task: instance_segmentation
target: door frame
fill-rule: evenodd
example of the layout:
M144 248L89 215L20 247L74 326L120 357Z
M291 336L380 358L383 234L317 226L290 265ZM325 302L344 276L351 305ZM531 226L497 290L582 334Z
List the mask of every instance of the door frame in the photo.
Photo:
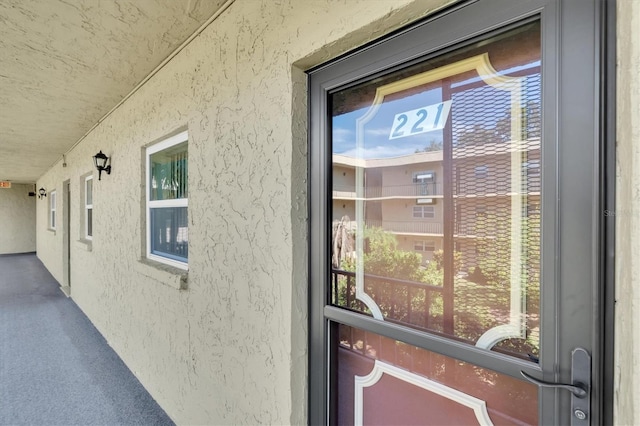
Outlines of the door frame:
M493 353L435 336L430 336L396 325L384 324L372 319L327 305L327 258L329 251L325 233L330 215L328 199L331 178L326 172L331 161L331 151L321 145L328 135L326 117L317 119L327 111L327 94L332 89L423 58L440 54L456 46L464 39L502 28L547 7L543 32L553 31L552 39L560 43L572 38L585 21L584 15L566 10L576 6L569 1L544 1L513 2L481 0L473 2L461 2L419 22L328 63L309 70L309 154L310 280L309 333L309 424L327 424L329 417L329 389L327 384L331 371L328 341L336 325L330 321L343 322L420 347L428 343L428 350L450 356L488 368L504 372L502 358ZM597 142L597 152L591 153L596 159L594 182L589 183L593 200L592 209L585 213L591 216L592 234L591 258L597 259L590 272L593 284L590 289L593 296L590 315L594 318L592 337L592 423L608 424L613 422L614 255L615 221L605 217L604 210L615 208L615 1L591 0L589 9L584 2L580 3L591 27L582 30L593 33L595 65L587 78L577 78L575 84L593 83L594 111L593 134ZM438 19L450 14L467 19L471 27L463 38L448 31L432 31L432 27L444 27ZM508 373L516 378L521 370L540 377L541 370L534 365L514 362L514 369ZM571 352L558 347L557 336L554 332L554 342L541 341L541 345L553 345L566 365ZM563 64L571 62L557 53L561 47L543 44L543 48L554 52L553 58ZM543 379L552 381L567 380L567 371L544 374ZM430 48L426 51L417 40L419 34L430 34ZM559 295L546 293L540 303L555 305ZM543 214L557 224L560 206L553 206L556 211L547 211ZM547 393L540 398L543 406L555 405ZM562 137L560 118L554 125L556 139ZM558 116L568 111L559 106L548 113ZM552 271L554 283L566 278L558 271ZM553 64L557 80L562 78L560 64ZM555 185L563 170L556 170L550 184ZM478 8L487 4L494 8L489 13ZM554 258L555 246L543 256ZM555 190L545 185L545 193L555 194ZM559 104L562 100L562 87L555 101ZM545 228L542 232L548 235L555 231ZM545 160L559 160L554 156L545 156Z
M67 297L70 297L71 281L71 237L70 233L71 217L71 189L70 180L65 180L62 187L63 203L63 242L62 240L63 248L62 252L63 260L62 258L63 270L63 285L60 287Z
M601 128L600 139L600 197L599 202L603 209L600 216L600 226L599 245L601 264L600 285L598 289L601 301L599 326L600 332L597 336L598 344L601 349L601 360L596 378L601 385L601 424L614 425L615 323L615 241L616 237L615 218L606 216L605 211L614 211L616 204L616 62L617 58L616 31L616 0L604 0L604 4L598 25L601 26L599 43L603 46L600 59L601 91L601 101L599 112Z

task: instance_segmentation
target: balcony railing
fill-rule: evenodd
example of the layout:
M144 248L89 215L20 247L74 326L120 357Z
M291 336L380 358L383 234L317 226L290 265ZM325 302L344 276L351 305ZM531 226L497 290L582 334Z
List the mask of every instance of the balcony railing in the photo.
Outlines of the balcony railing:
M396 221L374 220L368 220L365 222L367 227L378 227L390 232L399 233L422 234L432 234L441 235L443 232L443 226L441 222L427 222L422 219L417 219L414 221Z
M454 191L454 197L480 197L485 196L508 195L515 193L532 194L540 193L540 184L539 179L523 183L523 188L519 191L514 191L510 181L495 181L485 182L481 180L477 181L464 182L458 183ZM376 199L395 198L423 198L436 197L438 198L443 196L443 187L442 183L421 183L417 184L393 185L365 187L363 198L372 200ZM356 189L354 185L334 185L333 190L333 198L338 199L356 199Z
M365 291L377 304L386 320L412 326L416 328L440 331L442 330L442 312L433 312L432 305L440 307L442 295L443 287L424 283L365 274L364 279ZM332 269L331 298L333 305L341 307L366 314L370 314L365 304L355 297L355 272Z
M438 196L442 196L443 192L441 183L413 183L415 184L372 186L365 187L365 191L364 198L369 199L402 197L405 198L416 198ZM334 185L333 190L333 198L347 199L356 198L356 190L354 185Z
M472 180L458 183L454 193L457 196L474 196L474 197L490 195L504 195L516 193L530 194L539 193L540 191L540 179L534 179L522 181L522 186L520 190L513 188L509 180L499 181L485 181L480 179L478 180Z
M389 185L369 187L366 188L366 194L367 198L403 197L418 197L441 196L443 193L441 183L431 182L433 183L418 183L399 185Z
M381 228L385 231L400 234L425 234L439 236L443 236L443 224L440 222L425 222L424 219L416 219L416 221L395 221L373 220L366 220L365 225L370 228L374 227ZM467 223L454 223L454 237L479 237L494 238L492 228L478 226L474 221ZM352 230L357 229L356 221L351 221L345 225Z

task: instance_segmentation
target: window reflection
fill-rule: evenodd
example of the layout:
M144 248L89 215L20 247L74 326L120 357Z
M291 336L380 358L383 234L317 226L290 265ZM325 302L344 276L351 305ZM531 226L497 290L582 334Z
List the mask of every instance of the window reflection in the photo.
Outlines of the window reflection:
M539 23L533 23L498 36L489 41L331 95L333 168L332 304L385 320L397 322L430 332L443 334L488 349L497 348L527 359L539 353L540 187L540 70Z

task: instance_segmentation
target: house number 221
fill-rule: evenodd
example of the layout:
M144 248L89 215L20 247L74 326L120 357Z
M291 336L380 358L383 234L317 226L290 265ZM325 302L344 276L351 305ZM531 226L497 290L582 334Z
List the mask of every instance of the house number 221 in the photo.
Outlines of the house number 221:
M451 99L444 102L419 108L412 110L399 113L395 115L389 139L396 139L441 129L445 126L451 106Z

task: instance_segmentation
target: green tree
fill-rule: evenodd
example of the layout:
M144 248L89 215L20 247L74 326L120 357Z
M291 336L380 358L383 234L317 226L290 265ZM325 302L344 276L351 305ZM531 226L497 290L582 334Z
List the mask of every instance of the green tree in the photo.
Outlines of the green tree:
M375 300L383 315L388 318L409 323L425 328L439 329L441 327L442 305L441 293L428 290L428 285L442 285L442 262L430 261L425 269L422 265L422 255L413 251L399 250L396 236L379 228L365 228L362 233L365 240L365 252L363 256L365 291ZM340 282L339 303L352 309L368 312L365 306L359 301L355 300L355 278L343 277ZM343 264L343 269L354 272L356 268L356 258L348 258ZM458 264L461 254L457 253Z
M443 142L435 139L432 139L424 148L415 150L415 153L425 152L442 151L443 149Z
M421 276L420 271L422 260L421 255L415 252L399 250L395 235L385 231L381 228L371 227L373 228L365 228L364 233L365 241L368 249L364 254L363 261L365 273L368 274L404 280L419 281Z

